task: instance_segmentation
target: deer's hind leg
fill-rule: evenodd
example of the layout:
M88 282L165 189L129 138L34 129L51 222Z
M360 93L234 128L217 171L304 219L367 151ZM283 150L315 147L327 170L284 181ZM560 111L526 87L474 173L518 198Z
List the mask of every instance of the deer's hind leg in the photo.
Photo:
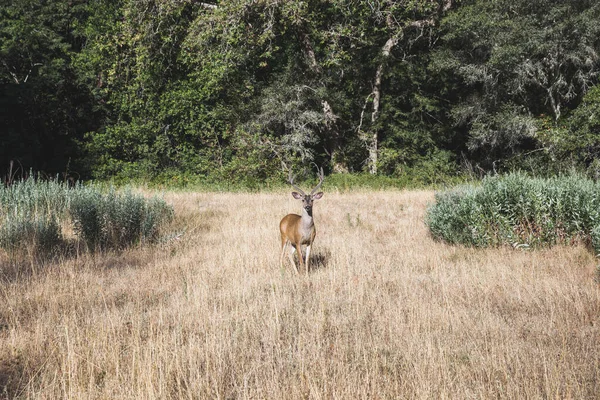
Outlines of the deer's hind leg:
M280 264L280 268L283 269L284 265L283 264L283 259L285 251L288 241L282 235L281 251L279 259Z

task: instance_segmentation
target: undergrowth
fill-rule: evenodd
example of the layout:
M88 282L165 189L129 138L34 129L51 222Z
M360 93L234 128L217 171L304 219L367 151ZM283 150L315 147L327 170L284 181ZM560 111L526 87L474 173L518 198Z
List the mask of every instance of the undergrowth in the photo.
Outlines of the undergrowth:
M596 253L600 253L600 184L584 177L575 175L546 178L534 178L521 173L513 173L503 176L487 177L478 185L466 185L436 194L436 202L427 210L426 223L434 237L450 243L479 247L509 244L515 247L532 247L581 242L592 245Z
M132 185L151 189L191 191L200 192L265 192L276 191L289 188L288 176L282 172L266 178L245 178L231 179L221 177L218 173L211 177L179 173L168 173L155 177L131 179L124 177L118 177L109 182L118 186L123 185ZM348 192L356 190L368 190L372 191L389 190L449 187L473 179L470 175L424 174L418 176L411 173L401 174L393 176L373 175L366 173L333 173L325 177L325 184L329 190ZM316 179L314 175L298 172L295 181L298 185L305 186L315 185Z

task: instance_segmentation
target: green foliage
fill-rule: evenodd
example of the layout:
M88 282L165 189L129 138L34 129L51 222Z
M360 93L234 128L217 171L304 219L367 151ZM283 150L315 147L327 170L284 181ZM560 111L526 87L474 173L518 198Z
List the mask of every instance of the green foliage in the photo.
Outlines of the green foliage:
M598 43L600 10L598 2L581 1L567 2L557 0L517 1L501 0L497 1L472 1L447 16L441 26L443 43L435 52L434 71L441 74L446 82L461 82L456 86L449 86L455 104L451 109L456 125L468 133L468 145L471 157L486 168L520 154L528 153L545 145L537 135L535 117L548 114L554 123L559 123L567 110L577 104L587 89L597 80L600 60Z
M360 174L333 174L328 176L325 183L327 190L350 191L358 189L377 190L400 188L406 187L406 181L403 181L385 176L375 176L365 173Z
M600 179L600 86L596 85L589 90L583 97L582 102L564 118L557 122L553 121L550 116L540 116L536 121L536 136L541 144L541 148L524 159L512 160L507 164L511 169L515 164L537 175L555 174L561 171L576 170L583 172L592 179Z
M35 0L5 1L0 1L0 124L2 131L0 138L0 167L7 167L9 160L17 160L27 169L31 168L54 172L65 171L69 166L84 169L81 164L77 165L80 153L77 143L83 136L84 132L96 129L100 122L93 107L93 99L89 88L80 82L70 62L74 54L80 50L81 40L77 33L77 20L85 17L87 5L75 4L68 0L39 1Z
M591 244L594 251L596 255L600 254L600 224L598 224L592 229L590 234L591 238Z
M159 229L172 218L173 210L163 200L156 198L148 199L130 192L117 192L114 188L104 192L100 186L86 186L78 185L71 187L64 183L31 179L19 181L7 187L0 187L0 247L12 253L31 251L35 253L50 253L59 249L65 240L62 227L72 226L78 235L88 246L91 250L111 248L120 249L134 244L156 241Z
M86 135L85 146L93 161L94 176L103 179L118 175L120 179L156 178L167 170L214 180L222 178L251 182L276 177L288 168L306 168L310 163L325 164L331 160L351 171L362 171L366 150L357 137L357 126L361 120L365 129L370 129L368 118L361 117L380 58L381 48L390 36L401 37L402 51L407 51L422 35L423 31L402 26L437 15L437 3L430 1L390 2L372 7L365 3L344 1L320 2L254 2L247 0L219 2L214 9L197 2L164 3L156 0L145 1L142 8L139 0L127 0L118 8L101 7L96 16L88 20L89 43L80 59L94 61L81 64L101 77L98 93L108 106L107 125ZM107 27L97 22L111 13L120 23ZM437 143L428 142L427 155L436 152ZM409 89L403 86L394 86L403 94Z
M65 212L68 202L67 189L66 185L29 179L0 189L0 246L12 254L30 252L34 254L49 253L61 243L62 239L59 223L59 216Z
M68 185L51 180L44 180L33 177L32 178L16 182L11 185L0 187L0 215L7 215L11 212L17 212L23 214L47 215L58 214L63 214L68 207L69 193Z
M291 86L284 86L274 85L264 91L259 113L248 125L248 130L261 133L261 140L278 159L289 165L296 157L301 163L308 164L314 161L314 144L318 142L317 134L325 127L325 117L321 111L318 97L316 97L311 89L297 85Z
M596 114L598 91L587 91L597 84L600 70L600 3L592 1L535 0L461 1L426 0L361 2L344 0L290 2L241 0L207 2L151 0L81 0L14 1L0 0L0 127L0 168L7 168L9 160L53 174L74 171L82 178L123 181L174 180L179 186L198 181L222 186L241 185L256 187L280 180L287 170L307 170L315 163L334 171L363 172L367 169L402 181L439 183L457 174L459 163L474 165L477 170L563 170L583 164L592 176L599 175Z
M597 163L594 165L591 164L600 159L600 85L596 85L588 91L584 97L582 102L569 116L566 123L569 134L562 137L561 148L565 153L576 154L580 160L593 168L592 175L596 178L600 177Z
M436 194L436 203L428 209L426 222L433 236L451 243L480 247L507 244L515 246L536 246L569 243L580 240L597 246L600 220L600 184L578 175L549 178L532 178L520 173L514 173L509 175L484 178L479 186L468 185Z
M0 248L7 250L10 254L30 252L34 254L50 253L58 247L62 242L63 238L59 226L55 217L51 215L33 215L21 212L10 215L6 215L0 228Z
M326 179L326 185L329 190L350 191L358 189L373 190L402 189L411 188L434 187L445 187L464 182L465 178L454 175L445 175L439 171L428 170L425 168L419 168L418 171L408 170L396 176L372 175L367 173L357 174L331 174Z

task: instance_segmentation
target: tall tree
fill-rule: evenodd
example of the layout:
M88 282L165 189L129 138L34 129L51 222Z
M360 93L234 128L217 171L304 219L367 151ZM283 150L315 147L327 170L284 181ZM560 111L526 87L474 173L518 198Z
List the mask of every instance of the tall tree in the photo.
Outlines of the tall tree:
M427 35L425 30L433 28L439 21L441 17L453 7L453 0L421 1L397 1L387 0L374 3L373 11L374 21L379 25L379 29L385 33L386 40L381 49L373 81L372 90L367 96L363 110L364 111L369 101L373 102L370 120L371 124L371 133L361 131L364 113L361 113L361 120L359 126L359 132L368 150L368 169L371 174L377 174L379 136L377 126L380 112L382 91L382 82L386 65L392 52L400 42L403 46L402 51L407 52L415 41Z
M54 173L65 170L72 159L76 160L79 154L77 144L84 132L97 127L97 120L94 115L92 96L88 89L80 83L71 62L73 54L80 50L82 43L78 30L78 21L86 17L87 5L82 1L53 0L41 2L33 0L14 1L2 0L0 4L0 127L0 168L6 168L10 159L27 168ZM77 169L76 164L70 167Z
M516 154L535 149L541 145L537 136L536 117L550 115L558 122L566 109L575 107L587 89L597 80L599 71L600 3L586 0L569 2L557 0L515 1L500 0L492 2L470 1L442 22L443 42L437 50L437 68L448 73L448 81L455 80L460 83L453 95L457 101L452 111L457 125L469 133L468 145L474 158L489 167Z

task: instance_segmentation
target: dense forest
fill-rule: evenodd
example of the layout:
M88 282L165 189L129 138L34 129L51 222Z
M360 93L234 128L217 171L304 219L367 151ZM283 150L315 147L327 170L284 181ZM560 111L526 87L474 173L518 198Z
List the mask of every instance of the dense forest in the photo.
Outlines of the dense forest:
M314 170L314 164L324 166L327 172L361 172L396 177L410 175L426 183L439 178L472 172L481 174L519 169L544 174L576 169L596 178L600 171L600 3L596 0L310 0L306 1L260 0L201 1L191 0L0 0L0 175L5 175L10 166L53 174L66 172L80 178L165 179L170 177L193 176L209 180L244 181L286 176L288 170Z

